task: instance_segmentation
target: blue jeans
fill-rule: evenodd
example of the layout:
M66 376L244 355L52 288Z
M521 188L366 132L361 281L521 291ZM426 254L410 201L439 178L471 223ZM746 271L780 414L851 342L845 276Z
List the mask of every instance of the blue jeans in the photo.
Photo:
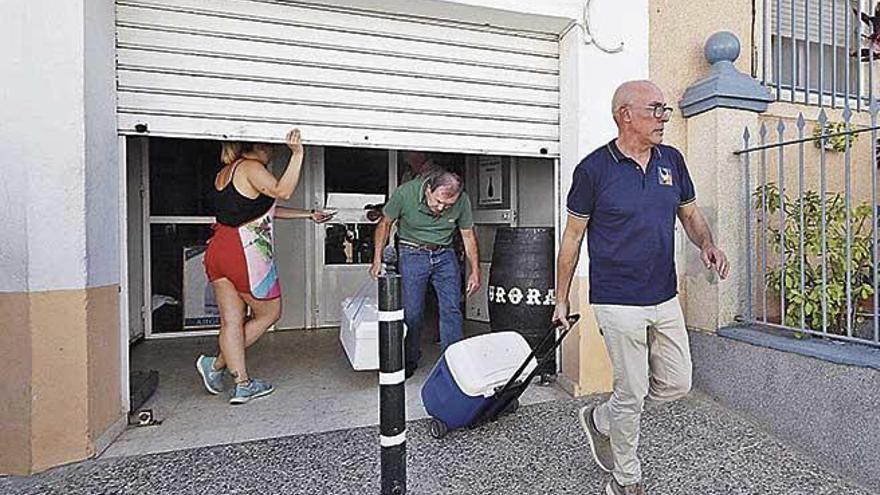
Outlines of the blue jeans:
M401 245L399 249L399 270L402 277L402 292L405 322L407 326L405 357L407 367L415 369L421 356L420 343L420 334L423 322L425 296L428 284L432 284L438 297L439 327L442 351L463 337L463 317L460 307L461 287L460 268L455 252L452 248L445 248L434 251L423 250Z

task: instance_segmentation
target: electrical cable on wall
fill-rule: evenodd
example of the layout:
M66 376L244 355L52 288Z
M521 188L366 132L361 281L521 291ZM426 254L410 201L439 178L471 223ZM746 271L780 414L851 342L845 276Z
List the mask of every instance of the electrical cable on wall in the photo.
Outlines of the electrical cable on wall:
M621 41L617 47L609 47L600 42L596 36L592 31L590 20L590 7L593 0L586 0L583 8L582 17L580 21L574 23L575 26L580 27L584 34L584 43L588 45L591 44L595 45L600 50L609 54L614 54L622 52L624 47L624 42Z

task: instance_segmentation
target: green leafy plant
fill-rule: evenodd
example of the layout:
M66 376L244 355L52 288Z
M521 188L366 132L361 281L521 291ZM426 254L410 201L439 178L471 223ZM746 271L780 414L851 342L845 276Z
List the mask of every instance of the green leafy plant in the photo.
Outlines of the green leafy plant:
M823 290L825 295L826 323L830 333L844 334L847 327L847 294L846 203L841 193L829 193L823 198L815 191L806 191L801 202L781 193L775 182L756 188L753 196L755 209L760 213L766 200L768 214L766 224L762 226L766 231L768 246L779 260L772 269L768 269L766 280L767 289L780 295L783 284L785 288L785 310L782 325L800 328L802 315L805 327L817 330L823 329ZM871 229L872 209L867 201L850 208L850 231L851 241L849 271L852 298L849 304L853 326L856 322L856 311L859 301L873 296L872 233ZM783 204L786 222L778 227L778 213ZM824 227L825 239L825 255L823 264L823 221L822 210L823 202L825 209ZM803 259L804 284L801 290L801 259ZM803 257L801 257L801 234L803 234ZM803 228L799 221L803 207ZM785 263L782 263L783 239ZM823 267L826 281L823 286Z
M857 140L859 135L854 133L842 134L847 132L846 124L843 122L835 122L827 121L824 126L824 137L823 134L823 125L816 125L813 130L814 143L816 147L821 149L824 146L826 150L841 152L846 150L848 140L851 148Z

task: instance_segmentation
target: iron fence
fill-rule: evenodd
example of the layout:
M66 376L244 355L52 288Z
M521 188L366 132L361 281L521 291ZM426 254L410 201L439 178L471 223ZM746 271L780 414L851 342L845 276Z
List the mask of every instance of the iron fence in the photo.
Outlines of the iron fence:
M823 108L814 122L808 122L802 112L793 124L778 118L774 129L765 122L761 124L755 140L747 127L743 134L743 148L737 152L746 168L743 197L748 235L746 249L746 290L748 297L745 321L793 330L799 335L815 335L880 347L880 318L878 314L878 264L877 122L878 106L876 102L869 107L870 125L854 126L852 109L847 105L842 112L843 121L833 125ZM859 135L870 135L870 143L858 144Z

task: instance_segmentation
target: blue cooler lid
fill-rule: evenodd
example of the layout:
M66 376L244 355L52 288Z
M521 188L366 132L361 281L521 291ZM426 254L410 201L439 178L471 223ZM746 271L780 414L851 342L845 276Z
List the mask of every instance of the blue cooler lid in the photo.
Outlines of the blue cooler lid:
M448 347L444 355L449 371L463 393L471 397L488 397L494 394L495 389L504 385L528 357L531 352L530 346L518 332L506 331L481 335L462 340ZM537 362L533 357L521 376L522 380L537 367Z

